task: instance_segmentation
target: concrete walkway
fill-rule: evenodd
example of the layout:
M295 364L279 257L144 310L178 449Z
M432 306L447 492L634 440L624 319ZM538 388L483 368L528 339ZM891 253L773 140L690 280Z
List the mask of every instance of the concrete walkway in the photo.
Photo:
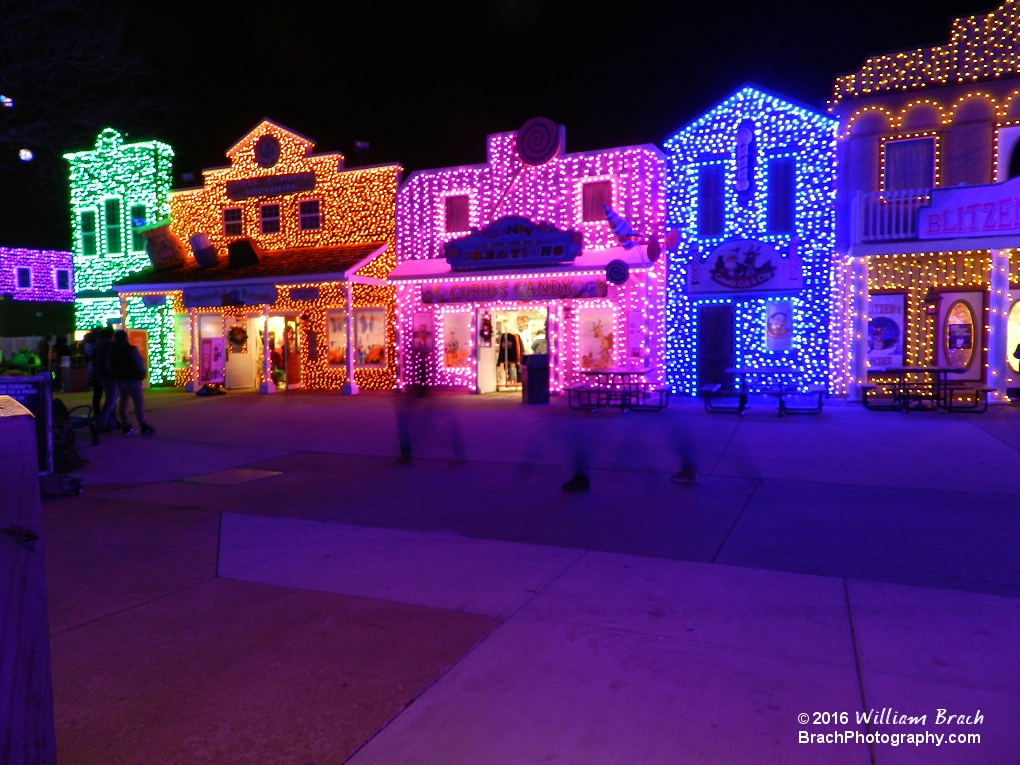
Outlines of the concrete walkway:
M396 438L393 396L232 396L203 400L174 391L150 395L157 438L109 437L88 455L86 497L47 503L58 718L64 762L143 762L155 730L174 763L211 751L226 762L337 762L355 752L353 763L708 762L1007 762L1020 747L1020 660L1015 648L1020 629L1020 503L1020 410L998 408L981 417L874 413L833 401L821 417L779 419L765 405L743 418L707 415L689 401L658 415L571 414L561 405L524 408L506 397L437 396L409 410L416 457L412 466L393 465ZM981 744L799 744L798 735L847 729L869 733L980 733ZM351 630L320 627L324 620L355 625L366 607L377 614L389 647L374 656ZM577 443L590 446L592 491L578 496L561 493ZM82 644L85 634L98 644L150 636L126 653L155 667L148 676ZM167 718L119 708L114 699L126 690L158 707L172 665L176 671ZM928 718L924 725L856 724L856 713L887 707ZM686 433L703 479L697 487L673 486ZM850 724L799 724L798 714L846 711ZM935 725L937 710L985 717L971 727ZM83 657L104 677L80 687ZM92 746L77 746L76 733L99 724ZM454 461L458 432L466 458ZM331 682L349 671L359 682Z

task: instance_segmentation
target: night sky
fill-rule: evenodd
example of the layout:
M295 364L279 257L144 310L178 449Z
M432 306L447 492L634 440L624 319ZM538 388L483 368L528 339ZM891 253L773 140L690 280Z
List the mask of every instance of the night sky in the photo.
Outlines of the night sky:
M365 164L399 161L406 171L484 161L484 135L514 129L531 116L543 115L566 125L568 152L639 143L656 143L748 81L818 108L829 94L834 75L858 68L868 54L944 42L953 17L988 12L995 5L965 0L870 0L841 4L817 2L696 3L635 1L599 4L545 0L478 0L474 2L401 2L366 0L336 4L179 2L123 4L127 38L141 50L145 66L125 74L133 90L154 100L112 126L128 132L130 140L158 137L176 148L174 185L187 185L180 176L225 164L224 151L265 116L316 140L318 151L340 150L353 165L355 139L372 143ZM29 163L2 163L0 245L69 248L65 185ZM96 133L108 123L98 118L90 129L80 128L63 151L91 148Z

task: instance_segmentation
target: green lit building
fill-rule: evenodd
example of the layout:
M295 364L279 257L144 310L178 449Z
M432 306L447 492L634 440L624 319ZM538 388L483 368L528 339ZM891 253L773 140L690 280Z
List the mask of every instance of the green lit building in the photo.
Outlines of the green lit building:
M82 331L121 321L122 311L119 298L111 288L113 283L150 265L145 249L146 239L136 228L141 225L168 217L173 151L169 145L158 141L124 143L122 134L108 127L98 135L94 149L64 154L70 165L69 175L76 299L75 304L75 327ZM173 380L172 312L164 297L130 297L131 329L142 329L148 332L149 381L153 384Z

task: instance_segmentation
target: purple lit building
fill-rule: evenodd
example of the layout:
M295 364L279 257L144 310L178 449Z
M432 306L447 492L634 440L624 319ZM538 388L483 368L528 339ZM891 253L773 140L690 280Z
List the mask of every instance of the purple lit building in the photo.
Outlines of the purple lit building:
M46 334L69 333L73 327L74 280L71 252L0 247L0 337L30 337Z
M530 355L547 356L552 391L561 391L595 370L624 367L647 371L654 383L661 367L661 348L657 342L664 290L665 264L658 256L665 210L663 154L654 146L643 145L567 154L562 126L537 118L517 131L488 136L485 163L414 172L397 195L396 267L389 277L397 290L401 386L416 381L480 393L520 388L519 369Z

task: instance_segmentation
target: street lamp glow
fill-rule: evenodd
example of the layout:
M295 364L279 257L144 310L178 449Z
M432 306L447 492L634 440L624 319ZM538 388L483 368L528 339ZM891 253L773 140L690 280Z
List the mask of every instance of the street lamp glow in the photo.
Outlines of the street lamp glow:
M30 149L24 148L19 151L19 157L21 161L28 162L32 161L34 158L34 153Z

